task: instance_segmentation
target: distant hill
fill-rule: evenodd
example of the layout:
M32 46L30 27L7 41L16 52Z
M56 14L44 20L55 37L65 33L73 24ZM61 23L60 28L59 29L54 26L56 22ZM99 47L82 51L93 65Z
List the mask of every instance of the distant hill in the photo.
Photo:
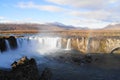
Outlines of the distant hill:
M15 30L63 30L64 28L54 25L42 24L16 24L12 23L8 24L9 23L5 24L0 24L0 31L4 31Z
M77 28L71 25L65 25L61 23L55 22L56 23L52 23L40 24L36 24L28 23L30 24L26 23L28 24L22 24L8 23L0 23L0 31L4 31L15 30L69 30L73 29L71 30L80 29L88 29L86 28L79 28L81 27Z
M86 27L82 28L84 27L76 27L71 25L67 25L57 22L52 23L40 24L26 23L21 24L23 23L20 24L16 23L0 23L0 31L8 31L13 30L11 31L16 30L42 30L40 31L45 30L49 30L50 31L55 30L59 31L60 30L88 30L90 29ZM102 29L103 30L120 30L120 24L115 24L113 25L111 24Z
M116 30L120 30L120 24L115 24L113 25L109 25L104 28L103 29Z
M53 22L55 23L47 23L47 25L52 26L56 26L60 28L67 29L75 29L77 28L71 25L67 25L57 22Z

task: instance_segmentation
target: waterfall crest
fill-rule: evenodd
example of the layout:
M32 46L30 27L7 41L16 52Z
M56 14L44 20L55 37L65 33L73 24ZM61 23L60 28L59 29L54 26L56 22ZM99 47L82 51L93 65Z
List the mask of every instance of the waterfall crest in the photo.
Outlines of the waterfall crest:
M15 50L12 48L19 49L24 51L28 50L33 51L37 51L38 52L39 51L41 53L48 52L49 54L49 51L52 51L60 49L65 50L71 50L71 39L69 38L70 39L65 39L67 40L65 46L65 48L62 47L62 44L65 44L62 42L62 38L60 37L47 37L33 36L27 36L29 37L24 37L14 38L13 42L12 40L10 41L9 39L5 39L6 48L7 50L5 51L8 51ZM11 43L12 41L12 45Z

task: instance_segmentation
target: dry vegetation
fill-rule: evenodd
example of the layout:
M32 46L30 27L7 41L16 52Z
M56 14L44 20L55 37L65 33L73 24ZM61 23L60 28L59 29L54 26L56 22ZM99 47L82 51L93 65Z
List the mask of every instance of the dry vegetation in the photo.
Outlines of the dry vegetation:
M30 33L45 33L49 35L60 35L60 36L76 36L77 37L77 36L85 36L86 37L86 36L96 37L96 36L98 37L98 36L105 36L106 37L106 36L109 37L109 36L120 36L120 28L119 27L117 27L117 29L116 29L116 26L115 29L111 29L111 27L113 27L114 28L114 26L108 26L107 28L104 28L104 29L99 29L99 30L82 30L82 29L80 30L80 29L75 29L76 28L66 29L66 27L63 26L48 25L48 24L0 24L0 34L11 34L12 33L12 34L27 34L27 33L30 34ZM117 26L119 26L118 24ZM110 27L110 29L109 28Z
M115 37L120 36L120 30L64 30L62 31L49 31L47 32L46 30L46 33L56 35L69 36L78 37L76 36L80 37L78 36L83 36L88 37L86 36L93 37L98 37L103 36L108 37L115 36L113 37L117 36Z
M33 33L31 34L40 33L44 33L50 35L66 36L77 37L81 36L88 37L86 36L93 37L102 37L100 36L104 37L102 36L107 37L115 36L113 37L117 36L115 37L120 36L120 30L61 30L63 31L57 30L50 31L46 30L11 30L9 31L0 31L0 34L12 34L10 33L15 34L29 34Z

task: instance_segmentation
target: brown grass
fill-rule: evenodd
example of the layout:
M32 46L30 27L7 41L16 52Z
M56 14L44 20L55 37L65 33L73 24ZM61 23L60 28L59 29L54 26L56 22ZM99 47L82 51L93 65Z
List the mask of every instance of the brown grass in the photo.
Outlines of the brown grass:
M0 31L0 34L11 34L11 33L15 34L19 34L32 33L45 33L51 35L49 34L54 35L69 36L86 36L84 37L88 36L86 37L92 36L90 37L95 37L98 36L96 37L101 36L106 36L104 37L108 36L106 37L113 36L120 36L120 30L61 30L63 31L58 30L60 31L56 30L51 31L45 30L41 30L43 31L37 30L14 30L10 31Z

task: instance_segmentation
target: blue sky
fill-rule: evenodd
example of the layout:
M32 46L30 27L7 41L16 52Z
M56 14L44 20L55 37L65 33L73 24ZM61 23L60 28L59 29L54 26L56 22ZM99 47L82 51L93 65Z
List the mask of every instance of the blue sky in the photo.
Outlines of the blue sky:
M120 0L1 0L0 3L0 23L15 23L13 22L22 23L44 23L55 22L59 22L68 25L72 25L78 27L82 27L97 28L101 28L109 24L113 24L120 23Z

